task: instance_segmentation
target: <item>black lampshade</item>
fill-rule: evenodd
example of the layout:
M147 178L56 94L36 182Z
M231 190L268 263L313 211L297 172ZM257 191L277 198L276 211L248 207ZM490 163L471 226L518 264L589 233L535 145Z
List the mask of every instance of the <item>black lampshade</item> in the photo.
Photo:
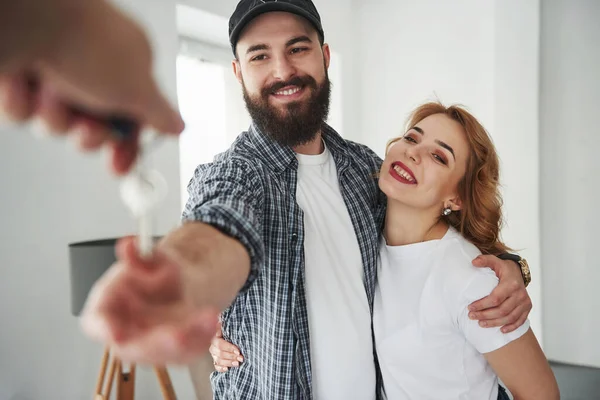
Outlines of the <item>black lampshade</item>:
M69 244L70 272L71 300L71 311L74 316L78 317L85 303L89 292L94 284L116 260L115 251L115 245L118 239L114 238L112 239L107 239L81 242Z

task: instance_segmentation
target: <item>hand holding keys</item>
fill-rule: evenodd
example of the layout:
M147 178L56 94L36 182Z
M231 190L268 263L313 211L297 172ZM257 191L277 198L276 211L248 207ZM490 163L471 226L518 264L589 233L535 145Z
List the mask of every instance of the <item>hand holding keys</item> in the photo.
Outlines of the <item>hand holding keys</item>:
M121 187L121 195L122 199L138 223L138 236L140 253L142 257L149 257L152 253L154 232L153 227L153 223L154 213L158 204L163 200L167 192L167 185L163 176L157 171L148 169L142 159L138 160L137 164L128 175L123 180ZM140 158L144 156L143 148L139 156Z

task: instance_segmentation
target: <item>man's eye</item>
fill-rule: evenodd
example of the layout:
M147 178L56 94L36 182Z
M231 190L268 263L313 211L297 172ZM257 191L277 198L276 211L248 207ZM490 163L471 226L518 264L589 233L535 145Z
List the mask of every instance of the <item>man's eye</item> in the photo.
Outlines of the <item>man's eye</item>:
M304 47L296 47L298 48L293 48L291 51L292 54L294 54L302 52L308 49Z
M266 59L266 56L264 55L258 55L254 57L250 60L253 61L260 61Z

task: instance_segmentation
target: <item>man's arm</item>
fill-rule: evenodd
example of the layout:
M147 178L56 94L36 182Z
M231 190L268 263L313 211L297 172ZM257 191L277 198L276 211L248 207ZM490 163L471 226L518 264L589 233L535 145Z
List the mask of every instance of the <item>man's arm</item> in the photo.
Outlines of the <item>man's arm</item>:
M248 289L258 275L264 256L262 237L261 186L255 170L247 163L236 159L199 167L189 187L190 198L186 207L183 225L163 238L150 258L141 258L132 238L120 240L117 250L117 261L94 286L82 313L81 321L86 334L108 346L124 361L148 364L188 363L206 352L215 333L219 313L233 302L239 292Z
M237 240L224 234L210 225L199 222L187 222L164 238L159 245L164 252L182 265L184 278L188 281L194 303L198 305L210 305L221 311L231 304L248 279L250 268L250 257L246 247Z

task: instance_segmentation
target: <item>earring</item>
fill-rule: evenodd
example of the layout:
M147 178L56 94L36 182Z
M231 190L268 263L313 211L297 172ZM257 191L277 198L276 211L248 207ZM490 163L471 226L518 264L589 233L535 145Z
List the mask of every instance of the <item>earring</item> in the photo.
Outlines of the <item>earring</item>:
M447 216L451 214L452 211L451 208L447 207L443 210L442 214L443 216Z

